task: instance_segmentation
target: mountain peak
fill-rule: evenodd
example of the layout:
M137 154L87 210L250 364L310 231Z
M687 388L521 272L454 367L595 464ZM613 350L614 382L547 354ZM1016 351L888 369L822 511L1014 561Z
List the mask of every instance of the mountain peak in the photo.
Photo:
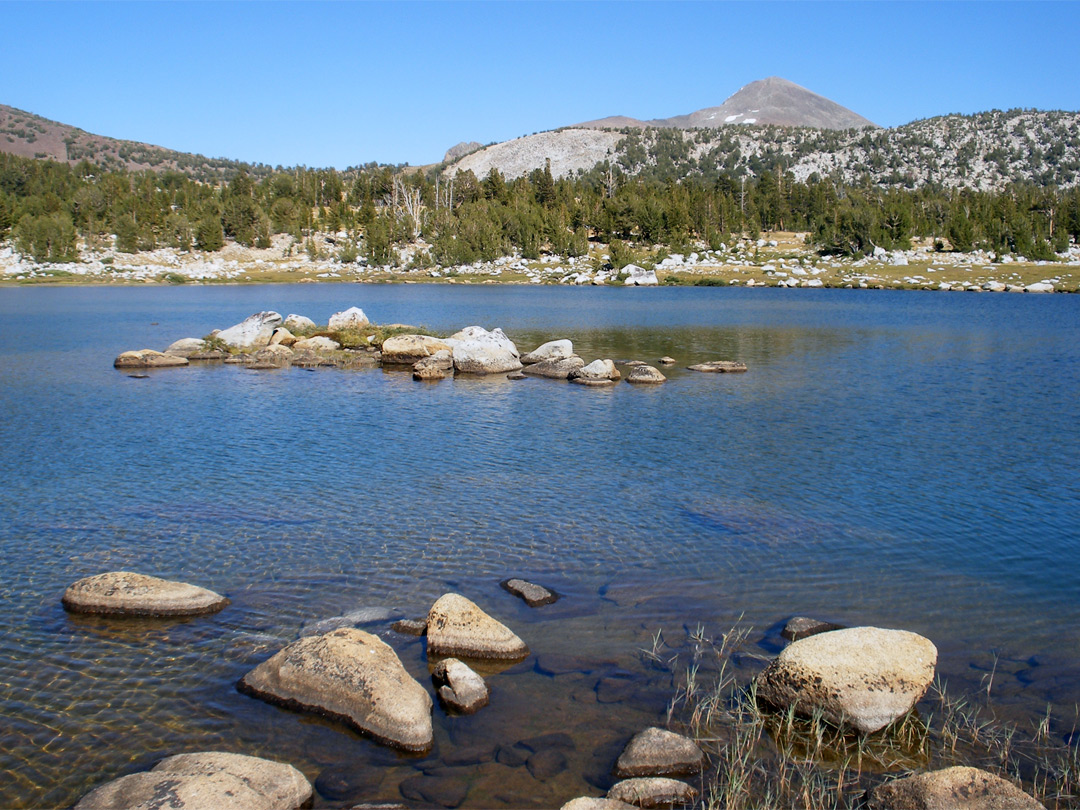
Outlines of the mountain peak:
M619 128L627 126L673 128L713 128L733 124L750 124L810 127L822 129L844 129L876 126L873 122L824 97L781 77L772 76L746 84L719 106L706 108L689 114L647 121L616 116L574 125L578 128Z

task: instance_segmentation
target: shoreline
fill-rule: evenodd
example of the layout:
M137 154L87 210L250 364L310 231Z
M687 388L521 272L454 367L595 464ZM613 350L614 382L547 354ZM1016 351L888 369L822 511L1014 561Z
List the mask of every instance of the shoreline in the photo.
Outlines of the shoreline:
M319 253L310 258L284 235L276 235L271 248L253 249L230 243L216 253L165 248L133 254L122 253L110 247L81 245L83 262L39 265L20 256L9 243L0 248L0 287L40 285L117 286L142 285L316 283L323 282L599 286L717 286L854 289L895 289L978 292L1080 292L1080 246L1074 245L1056 261L1031 261L1022 256L994 256L981 251L962 253L936 250L930 240L916 240L910 250L888 252L880 249L860 259L822 255L807 245L805 233L777 233L755 240L743 239L713 250L701 245L678 254L663 248L637 251L634 258L641 272L612 268L607 245L591 245L588 256L568 257L546 253L531 261L516 254L474 264L444 267L416 261L426 248L422 243L402 251L397 265L370 266L331 258L338 236L319 235Z

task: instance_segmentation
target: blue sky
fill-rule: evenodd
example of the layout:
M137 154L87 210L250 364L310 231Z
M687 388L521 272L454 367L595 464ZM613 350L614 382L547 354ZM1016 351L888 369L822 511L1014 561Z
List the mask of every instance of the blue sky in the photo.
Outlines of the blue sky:
M887 127L939 114L1019 107L1080 110L1080 67L1075 36L1080 27L1080 3L998 2L806 2L776 3L727 2L245 3L0 3L4 32L0 101L95 133L153 143L184 151L272 164L344 167L370 161L421 164L439 161L447 148L462 140L494 142L603 116L664 117L714 106L748 82L775 74L805 86Z

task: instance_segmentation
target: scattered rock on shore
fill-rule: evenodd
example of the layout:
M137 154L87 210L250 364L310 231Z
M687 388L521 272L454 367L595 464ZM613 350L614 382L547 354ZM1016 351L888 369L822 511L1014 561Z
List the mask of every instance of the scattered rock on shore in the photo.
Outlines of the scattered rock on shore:
M168 354L149 349L122 352L114 361L114 367L119 369L134 368L160 368L189 366L189 360L185 357Z
M131 572L119 571L104 573L79 580L67 588L62 598L63 607L71 612L136 616L190 616L217 612L229 604L228 599L210 590L186 583L167 580Z
M911 632L870 627L859 627L818 634L793 642L756 678L759 698L781 709L791 706L800 714L807 715L818 707L829 722L839 726L846 725L866 733L880 730L909 711L922 696L933 680L937 656L937 649L928 639Z
M542 586L517 578L511 578L501 583L502 587L509 592L521 598L531 607L539 607L556 602L558 597L555 593Z
M504 625L487 614L471 601L459 594L449 593L439 598L429 610L427 628L427 646L429 654L456 655L475 658L518 659L528 655L529 649L520 638Z
M417 362L440 351L452 352L451 345L437 338L430 336L415 334L397 335L385 339L382 345L382 361L384 365L413 365Z
M626 379L626 383L639 384L658 384L666 382L667 378L659 370L654 367L646 365L640 365L632 368Z
M621 374L616 367L613 361L609 359L598 359L581 368L571 372L568 378L571 382L586 385L607 385L612 384L621 378Z
M182 338L169 345L165 350L165 354L178 357L189 358L193 355L201 354L207 351L207 347L205 341L199 338Z
M584 360L576 355L571 357L554 360L543 360L524 367L521 373L527 375L555 379L567 379L573 373L584 367Z
M338 331L355 329L359 329L369 324L369 320L362 309L355 306L343 311L333 314L330 318L328 324L328 328L333 331Z
M677 807L693 803L697 795L697 790L685 782L664 777L642 777L623 780L613 785L606 796L610 799L614 799L643 808Z
M291 765L255 757L230 753L207 752L172 756L161 761L150 771L127 775L99 787L87 794L75 806L76 810L127 810L132 807L147 810L204 810L211 807L232 810L292 810L306 805L312 798L312 787L304 775Z
M615 799L606 798L578 797L562 805L561 810L634 810L635 806Z
M275 329L271 335L270 342L271 346L279 344L290 347L297 343L299 339L283 326Z
M1045 810L1045 806L1006 780L991 773L972 767L957 766L895 780L878 786L869 792L867 805L870 810Z
M440 350L429 356L418 360L413 366L413 378L419 380L440 380L452 375L454 366L453 359L450 352L445 350Z
M546 342L520 358L522 363L526 365L538 363L544 361L556 361L566 359L574 356L572 340L564 339Z
M294 351L300 352L307 351L314 351L318 352L335 351L340 349L340 344L328 337L324 336L316 336L299 340L294 343L292 347Z
M701 372L712 373L728 373L743 372L747 371L747 366L743 363L735 361L731 361L717 360L688 366L688 369Z
M316 328L315 322L311 319L302 315L294 314L289 314L285 319L282 325L285 328L293 332L303 331Z
M347 722L383 743L409 751L426 751L432 743L431 699L426 690L408 674L394 650L376 636L354 628L342 628L323 635L303 638L291 644L244 676L238 685L239 691L291 708L302 708Z
M438 695L444 703L462 714L472 714L489 703L489 690L483 678L464 663L454 657L440 661L436 666L432 676L437 688Z
M276 328L282 325L283 319L279 313L272 311L263 311L250 316L240 323L219 332L216 337L233 347L244 349L268 345L271 335Z
M652 726L639 733L629 742L617 761L614 773L617 778L652 776L682 776L700 773L704 760L704 753L696 742L682 735Z

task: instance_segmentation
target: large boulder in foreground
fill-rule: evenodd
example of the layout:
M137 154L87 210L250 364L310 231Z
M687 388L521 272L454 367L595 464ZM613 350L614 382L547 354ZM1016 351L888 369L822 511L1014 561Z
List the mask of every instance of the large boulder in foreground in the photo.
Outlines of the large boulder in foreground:
M312 786L302 773L290 765L260 758L230 753L207 752L173 756L161 761L150 771L124 776L99 787L87 794L75 806L76 810L205 810L291 810L305 805L312 799Z
M503 373L520 370L522 366L516 345L498 328L488 331L479 326L469 326L451 336L446 342L452 346L455 369L460 373L482 374Z
M682 735L652 726L637 734L628 744L620 756L615 767L615 776L621 778L651 776L682 776L700 773L704 760L704 753L696 742Z
M867 805L870 810L1045 810L1045 806L1006 780L985 771L971 767L958 766L890 781L869 792Z
M923 695L933 680L938 650L928 639L911 632L870 627L855 627L815 635L790 643L756 679L758 698L781 709L793 707L798 714L807 715L820 708L826 720L838 726L849 726L866 733L878 731L908 712Z
M273 311L263 311L250 316L240 323L219 332L216 337L233 347L244 349L268 345L274 330L283 324L282 316L278 313Z
M490 616L468 599L458 594L448 593L438 599L429 610L427 628L427 648L429 654L514 660L526 657L530 651L524 642L507 627Z
M162 579L132 572L119 571L105 573L81 579L67 588L62 598L63 607L69 612L137 616L190 616L217 612L230 603L227 598L207 589L186 583Z
M556 361L566 359L574 356L572 340L567 339L562 339L546 342L520 358L522 363L526 365L547 361Z
M150 349L122 352L114 361L114 367L120 369L133 369L180 367L189 365L189 360L185 357L165 353Z
M240 691L286 707L304 709L346 722L385 744L410 751L426 751L432 744L431 699L426 690L408 674L394 650L376 636L354 628L342 628L320 636L305 637L291 644L244 676L238 685Z
M383 365L413 365L424 358L435 355L439 351L452 351L452 347L441 339L426 335L412 334L394 336L384 339L381 350L381 358Z
M354 330L361 329L369 324L369 321L362 309L354 306L346 310L333 314L330 318L328 324L328 328L333 331Z

